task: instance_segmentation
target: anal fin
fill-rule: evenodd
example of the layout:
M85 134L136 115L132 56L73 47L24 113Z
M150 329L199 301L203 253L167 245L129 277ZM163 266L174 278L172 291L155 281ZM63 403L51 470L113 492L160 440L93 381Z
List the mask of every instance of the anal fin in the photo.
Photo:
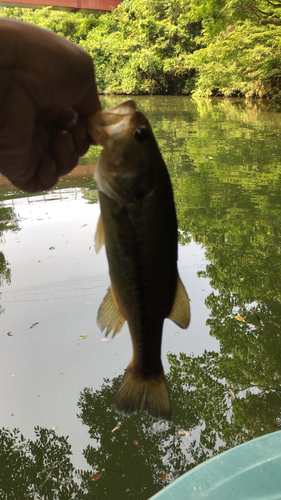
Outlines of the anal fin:
M190 300L183 284L179 276L178 275L178 279L176 293L172 309L168 317L170 319L176 323L179 327L183 328L187 328L190 322Z
M99 308L97 318L97 323L101 330L107 329L105 335L107 336L113 330L113 337L121 330L124 324L125 320L120 311L118 307L112 290L112 285L108 289L106 296L105 296L101 305Z

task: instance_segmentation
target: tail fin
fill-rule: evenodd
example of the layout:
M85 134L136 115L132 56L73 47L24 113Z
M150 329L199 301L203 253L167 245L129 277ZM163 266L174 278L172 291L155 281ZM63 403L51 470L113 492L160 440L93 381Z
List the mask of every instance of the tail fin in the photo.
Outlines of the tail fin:
M134 374L130 363L127 369L115 397L114 405L116 410L127 415L143 410L150 414L153 417L160 419L171 420L171 405L163 370L159 376L151 378L144 379L139 376Z

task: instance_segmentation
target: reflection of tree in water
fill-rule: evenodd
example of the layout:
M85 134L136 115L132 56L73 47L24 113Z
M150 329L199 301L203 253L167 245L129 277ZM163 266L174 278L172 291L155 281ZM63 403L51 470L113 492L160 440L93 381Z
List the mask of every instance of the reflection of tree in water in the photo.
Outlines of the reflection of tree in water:
M108 498L123 499L124 495L129 498L146 499L180 474L189 469L194 461L190 457L190 451L186 449L185 442L192 445L191 440L180 436L177 432L179 427L174 423L159 422L144 414L125 417L116 413L112 406L113 397L120 382L120 376L110 381L106 380L100 390L96 391L86 388L81 393L78 405L82 422L89 427L89 434L96 444L89 444L84 451L84 455L90 467L89 471L81 470L75 471L71 461L71 449L66 438L57 436L54 430L48 430L37 427L35 430L36 440L27 440L17 431L12 432L3 428L0 432L0 498L5 500L38 499L66 500L77 499ZM192 413L184 418L187 425L197 425L196 416ZM175 405L174 409L178 421L182 421L181 406Z
M193 144L194 166L190 166L188 179L174 178L175 195L178 211L179 226L183 238L191 235L196 242L204 245L208 262L205 272L199 272L199 276L209 279L213 290L206 300L210 315L207 323L210 327L210 334L220 341L220 353L206 352L200 358L181 354L179 358L169 355L171 380L177 384L173 395L181 398L187 412L193 409L204 426L200 440L204 447L204 435L208 440L213 435L221 450L229 448L252 438L281 429L281 306L280 280L281 274L281 166L276 155L278 131L268 121L263 124L264 130L261 137L255 122L245 121L242 129L229 128L222 116L225 127L221 131L222 144L213 143L205 133L202 120L200 148L213 156L199 157ZM217 135L216 124L213 130ZM227 142L225 136L229 133Z
M14 209L11 207L3 207L0 202L0 243L4 243L4 233L9 230L15 232L19 231L19 228L15 220L16 216ZM3 252L1 250L0 255L0 287L5 282L9 284L11 283L11 270ZM0 314L4 312L0 304ZM1 291L0 296L1 298Z
M0 458L0 498L4 500L34 500L35 498L45 500L62 500L83 499L83 489L73 479L74 468L70 461L71 450L66 438L57 436L53 430L49 430L37 427L35 428L36 440L25 440L18 430L10 431L3 428L0 432L0 441L1 445Z
M84 452L85 457L90 466L103 474L99 481L92 485L92 490L97 492L98 498L124 498L125 493L128 498L146 499L151 495L163 487L166 483L185 471L189 469L189 453L185 448L183 440L178 434L176 421L172 423L156 421L144 413L127 417L116 413L112 406L113 398L121 379L119 376L112 381L106 380L99 391L95 391L85 388L81 394L78 404L81 411L79 416L84 424L88 425L90 437L98 442L95 446L89 445ZM196 425L196 417L193 413L184 418L184 423L190 427ZM178 415L182 408L174 406L173 410L177 421L182 421L183 415ZM167 478L163 482L163 475Z
M89 465L89 470L75 470L71 462L71 449L66 438L57 436L54 430L35 428L36 441L25 441L18 431L13 433L3 428L0 432L0 497L5 500L36 499L75 499L110 498L121 499L125 497L144 500L180 475L214 455L257 436L280 429L280 390L277 379L272 378L272 367L268 365L268 373L261 373L252 363L250 372L247 368L243 371L234 356L215 352L205 352L202 356L168 355L171 369L167 379L172 401L173 422L158 422L143 413L129 417L117 414L112 407L113 398L121 378L116 376L112 381L106 380L97 392L87 387L81 392L78 404L82 424L87 425L91 441L83 453ZM261 376L263 385L256 391L256 376ZM236 338L236 351L240 353L239 342ZM183 432L177 433L181 428L192 435ZM243 329L246 324L241 322Z
M6 259L3 253L4 252L0 252L0 286L5 282L9 284L11 283L11 270L8 266L9 264Z
M3 429L0 434L0 489L5 500L26 498L63 499L123 498L146 499L174 478L217 453L253 438L280 429L281 391L281 310L280 305L281 249L281 167L276 161L274 140L265 141L262 153L257 138L257 129L246 121L239 134L232 128L221 129L221 141L225 140L225 146L216 151L214 136L210 136L205 118L202 113L202 120L197 122L195 139L189 144L190 136L180 151L194 160L184 167L185 175L172 169L179 224L182 243L192 239L205 246L208 262L204 276L208 278L214 291L205 301L211 313L209 318L210 334L220 341L220 352L205 352L200 357L169 354L170 372L167 378L172 401L173 423L156 422L144 414L125 417L114 412L111 404L121 377L105 382L97 392L87 388L82 391L78 404L81 422L88 426L91 441L84 452L90 471L74 471L70 458L71 451L66 438L59 438L53 430L37 429L37 439L21 447L21 438ZM177 433L180 428L192 433L192 440ZM242 141L248 133L252 137L245 147ZM214 133L217 137L217 121L213 119ZM233 167L226 159L230 151ZM260 156L265 157L265 162L259 166ZM4 258L3 269L8 266ZM234 136L228 134L232 129Z

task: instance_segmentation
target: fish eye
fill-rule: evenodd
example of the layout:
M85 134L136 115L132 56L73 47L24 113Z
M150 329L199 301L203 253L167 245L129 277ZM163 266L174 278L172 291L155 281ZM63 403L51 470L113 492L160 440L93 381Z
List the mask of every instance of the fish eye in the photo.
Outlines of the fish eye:
M143 143L147 142L150 137L150 133L144 125L139 126L134 132L134 135L137 140L141 143L143 144Z

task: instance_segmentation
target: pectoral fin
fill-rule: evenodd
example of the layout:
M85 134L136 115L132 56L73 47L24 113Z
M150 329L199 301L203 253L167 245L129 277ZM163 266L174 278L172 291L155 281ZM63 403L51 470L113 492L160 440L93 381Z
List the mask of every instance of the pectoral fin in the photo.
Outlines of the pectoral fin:
M100 214L95 235L95 247L96 253L98 253L102 247L105 242L104 225L102 215Z
M124 324L125 320L119 310L113 294L112 287L110 286L106 295L104 298L102 303L98 310L97 323L101 330L107 329L105 335L107 336L113 330L113 337L120 331Z
M168 317L170 319L176 323L176 324L182 328L187 328L189 324L190 320L190 303L189 305L190 300L183 284L179 276L178 277L177 288L175 297L172 309Z

